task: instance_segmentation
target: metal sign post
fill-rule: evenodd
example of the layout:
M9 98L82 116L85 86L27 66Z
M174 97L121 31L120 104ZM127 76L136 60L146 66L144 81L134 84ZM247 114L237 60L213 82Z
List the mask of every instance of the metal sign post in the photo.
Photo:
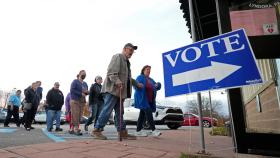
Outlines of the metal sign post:
M203 121L202 116L203 118L202 111L202 107L201 94L199 91L197 94L198 106L199 120L199 124L201 139L201 148L202 148L200 152L203 154L204 154L206 153L205 148L205 141L204 134Z
M214 135L214 129L213 124L213 120L212 107L212 102L211 95L211 91L207 91L209 92L209 99L210 111L211 123L211 127L212 135Z
M237 146L235 133L233 120L232 117L231 105L229 97L229 92L230 91L226 90L227 99L229 112L230 122L230 124L231 128L230 128L232 136L233 142L234 147L235 147L234 151L236 152ZM220 36L223 32L222 29L221 18L220 13L219 0L215 0L216 8L217 18L218 26L219 34ZM209 97L210 95L210 90L209 92ZM213 129L212 127L212 131L213 133Z
M198 105L199 119L199 125L201 137L201 153L205 154L205 144L204 133L202 118L203 117L202 114L202 107L201 94L199 91L197 94ZM193 9L193 5L192 0L189 0L189 10L190 18L191 28L192 38L193 42L196 42L197 38L196 40L195 26L194 15Z

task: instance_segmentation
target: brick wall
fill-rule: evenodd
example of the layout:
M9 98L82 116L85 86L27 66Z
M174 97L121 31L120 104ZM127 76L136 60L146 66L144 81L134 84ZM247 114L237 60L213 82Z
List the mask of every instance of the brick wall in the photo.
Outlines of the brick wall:
M280 113L279 102L278 104L276 89L274 84L271 84L263 91L259 94L259 97L261 105L261 111L259 112L257 108L256 99L256 98L251 101L247 104L245 106L245 110L247 127L247 131L250 132L271 133L280 133Z

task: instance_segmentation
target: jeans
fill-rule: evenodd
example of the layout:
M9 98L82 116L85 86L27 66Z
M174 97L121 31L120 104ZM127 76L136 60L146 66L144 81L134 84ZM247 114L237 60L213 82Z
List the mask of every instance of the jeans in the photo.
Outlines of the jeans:
M118 132L122 130L125 130L126 128L125 122L123 120L123 113L124 115L123 107L123 103L122 106L122 111L120 114L120 102L119 97L113 95L109 93L106 93L104 97L104 104L100 114L94 127L97 129L101 129L105 127L105 126L109 120L109 118L114 108L115 112L115 125ZM121 127L119 126L119 122L121 122Z
M59 109L58 111L54 110L49 110L48 108L47 113L47 129L50 130L52 129L53 125L54 118L56 121L56 128L60 128L60 120L61 112Z
M103 103L99 104L96 103L96 104L91 105L91 115L88 119L85 125L88 126L91 124L92 124L93 118L94 120L94 124L96 124L97 120L98 117L101 112L101 111L103 107Z
M141 109L139 115L137 123L137 130L136 130L137 132L142 130L144 121L147 120L150 126L152 131L156 130L155 129L155 124L153 118L152 109L150 108L146 108L148 109Z

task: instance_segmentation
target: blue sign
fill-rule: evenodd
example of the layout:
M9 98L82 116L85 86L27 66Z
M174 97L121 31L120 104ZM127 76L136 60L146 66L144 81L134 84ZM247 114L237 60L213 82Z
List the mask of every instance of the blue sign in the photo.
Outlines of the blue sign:
M257 66L253 52L244 29L241 29L207 39L173 50L162 54L164 73L165 95L166 97L171 96L190 93L223 88L227 88L240 87L246 85L257 84L263 82Z

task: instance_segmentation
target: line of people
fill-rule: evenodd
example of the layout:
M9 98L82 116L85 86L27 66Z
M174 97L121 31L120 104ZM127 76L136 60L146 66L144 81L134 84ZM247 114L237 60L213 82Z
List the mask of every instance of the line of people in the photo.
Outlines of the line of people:
M89 104L91 111L91 115L84 127L84 131L88 131L88 126L94 121L94 128L91 132L91 135L97 139L108 139L102 133L114 109L115 112L114 121L119 136L125 139L135 139L135 136L145 136L148 134L141 131L143 127L143 122L146 118L151 126L153 136L158 136L162 134L154 128L155 126L152 114L156 108L156 103L155 99L157 90L160 90L161 86L159 82L156 83L150 76L151 66L148 65L144 66L136 80L132 78L129 59L130 59L137 47L128 42L123 48L122 53L114 54L108 67L106 77L103 86L101 85L103 81L102 76L96 76L94 85L92 84L89 92L87 83L84 81L86 77L86 71L82 69L71 84L70 91L65 100L66 112L66 118L69 122L69 134L82 135L80 127L80 120L82 116L84 107L86 103L86 98L89 94ZM53 127L53 120L56 120L56 131L63 131L60 127L60 118L62 105L64 104L64 98L63 94L59 89L59 83L56 82L53 88L48 92L46 100L47 126L47 131L52 131ZM24 127L28 130L32 129L31 123L35 115L42 96L42 88L39 88L38 83L34 83L31 87L25 90L25 96L23 109L24 111ZM128 134L125 123L123 119L124 112L123 109L123 103L126 98L131 98L132 86L135 90L134 99L136 108L140 109L136 132L135 135ZM121 107L123 111L119 111ZM16 101L14 104L17 105Z

